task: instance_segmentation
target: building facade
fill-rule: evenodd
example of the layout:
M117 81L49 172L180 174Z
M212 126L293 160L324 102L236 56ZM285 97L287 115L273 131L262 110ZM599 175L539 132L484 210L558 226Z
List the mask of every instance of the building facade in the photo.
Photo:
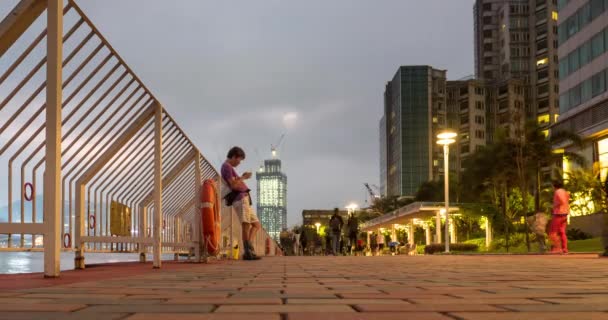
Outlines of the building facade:
M380 184L380 196L382 197L387 194L387 144L386 119L384 115L383 115L380 121L379 127L380 147L380 180L379 178Z
M435 69L429 66L401 66L397 71L392 80L387 83L384 95L384 115L380 125L381 133L381 168L386 165L386 175L380 179L386 181L386 194L390 196L414 196L420 184L438 178L443 174L440 162L443 155L441 149L435 142L435 136L444 126L447 113L446 108L446 71ZM386 160L383 159L382 150L384 141L386 141ZM382 139L383 133L386 138Z
M587 160L587 165L592 164L604 180L608 174L608 39L608 1L602 0L559 0L558 4L559 10L559 24L558 29L559 41L558 56L559 60L560 92L560 109L561 113L558 123L552 127L552 132L557 132L565 130L577 133L590 142L582 149L570 148L581 155ZM564 160L564 169L567 170L567 164Z
M521 80L523 87L525 118L530 119L537 119L540 126L546 128L556 122L559 112L558 43L558 21L557 0L477 0L474 7L475 49L475 69L477 78L498 83L513 80Z
M520 80L510 80L499 82L492 82L476 79L453 81L447 81L448 127L458 133L457 141L453 153L455 166L450 169L460 173L464 167L464 163L469 155L489 143L493 142L497 130L501 130L507 136L514 137L521 134L525 121L523 107L525 103L524 90L524 83Z
M282 171L281 164L281 160L278 159L264 160L264 165L256 173L258 202L257 200L257 211L261 224L273 239L279 241L280 232L287 227L287 177Z

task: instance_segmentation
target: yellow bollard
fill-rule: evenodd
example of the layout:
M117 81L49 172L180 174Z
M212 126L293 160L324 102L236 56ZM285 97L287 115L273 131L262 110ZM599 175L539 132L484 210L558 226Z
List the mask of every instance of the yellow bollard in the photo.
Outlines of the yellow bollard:
M240 255L239 254L239 248L238 244L233 247L233 258L234 260L238 260Z

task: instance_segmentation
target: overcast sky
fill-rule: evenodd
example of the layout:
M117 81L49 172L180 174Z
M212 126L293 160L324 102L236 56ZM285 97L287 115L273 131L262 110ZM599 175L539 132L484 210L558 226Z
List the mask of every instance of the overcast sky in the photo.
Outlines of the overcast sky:
M257 169L264 158L270 157L270 145L277 142L283 132L286 136L280 154L288 181L288 225L300 224L302 209L328 209L354 202L364 206L366 192L362 183L379 184L379 142L378 123L382 113L384 86L400 65L428 65L447 70L450 80L473 74L473 0L307 0L303 1L273 0L212 1L192 0L76 0L118 52L151 90L211 162L219 167L231 145L241 145L249 155L238 172ZM1 7L12 7L14 3L2 0ZM255 190L255 179L248 184Z

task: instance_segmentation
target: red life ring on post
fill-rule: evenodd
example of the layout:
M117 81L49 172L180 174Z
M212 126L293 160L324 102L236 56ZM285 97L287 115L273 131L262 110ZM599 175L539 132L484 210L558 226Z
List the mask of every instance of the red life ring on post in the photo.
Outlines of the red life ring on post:
M204 241L206 245L207 251L210 255L215 255L219 253L220 245L221 228L220 213L220 206L218 202L218 194L215 182L214 180L205 180L201 189L201 217L203 225L202 232Z
M265 253L266 255L270 255L271 249L270 250L271 242L270 238L266 238L265 249Z
M70 233L64 233L63 240L64 248L70 248L71 246L71 237Z
M28 182L24 184L23 189L23 195L25 199L25 200L30 201L33 199L34 191L34 187L32 183ZM28 193L28 188L30 191L29 195Z
M89 227L90 229L94 229L96 225L96 219L94 215L89 215Z

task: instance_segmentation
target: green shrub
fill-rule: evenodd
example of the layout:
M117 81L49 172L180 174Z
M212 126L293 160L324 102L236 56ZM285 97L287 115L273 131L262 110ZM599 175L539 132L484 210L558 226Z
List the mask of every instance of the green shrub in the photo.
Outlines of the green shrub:
M450 244L450 251L455 252L473 252L477 251L479 247L477 244L465 243L457 243L455 244ZM445 244L432 244L430 245L426 245L424 249L424 254L432 254L437 253L444 252L445 248Z
M416 250L417 254L424 254L425 252L425 247L427 246L423 245L417 245Z
M572 229L568 229L566 233L567 235L568 240L574 241L575 240L584 240L593 238L594 237L589 234L584 232L579 229L575 228L570 228Z
M474 244L478 245L478 247L485 250L486 242L485 236L484 238L477 238L468 240L463 242L463 243Z
M525 246L525 234L521 233L512 233L509 237L509 248L517 248L515 247ZM504 237L500 237L502 238L495 238L492 242L490 247L491 251L497 251L506 250L506 241Z

